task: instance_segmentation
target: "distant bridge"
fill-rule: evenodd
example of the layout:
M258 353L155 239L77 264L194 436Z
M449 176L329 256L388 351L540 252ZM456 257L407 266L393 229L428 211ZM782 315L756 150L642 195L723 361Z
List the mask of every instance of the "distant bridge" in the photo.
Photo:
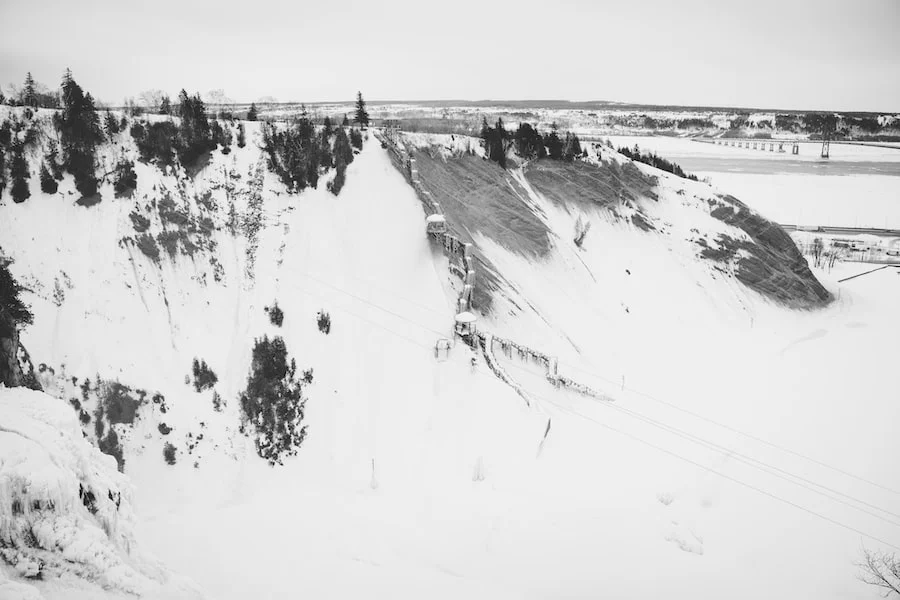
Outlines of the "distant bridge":
M839 235L858 235L863 234L874 235L884 237L900 237L900 229L874 228L849 227L837 226L807 226L788 224L779 224L780 227L786 231L799 231Z
M824 140L782 140L751 138L713 138L693 137L692 141L716 145L743 148L773 152L786 152L786 147L790 146L792 155L799 155L799 145L803 143L812 144L822 144L820 157L827 159L830 155L830 145L835 144L866 146L900 150L900 145L894 145L876 142Z

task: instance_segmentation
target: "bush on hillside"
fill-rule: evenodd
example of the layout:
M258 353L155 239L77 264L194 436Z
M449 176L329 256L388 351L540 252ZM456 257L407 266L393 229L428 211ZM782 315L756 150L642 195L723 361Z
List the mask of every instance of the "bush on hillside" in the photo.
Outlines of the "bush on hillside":
M283 322L284 314L282 310L278 305L277 301L270 307L265 307L265 311L268 315L271 323L276 326L281 327Z
M619 148L618 152L635 161L641 162L670 173L689 180L698 181L698 178L694 175L689 174L683 171L681 167L675 163L667 160L651 152L644 154L641 152L639 146L635 145L633 149L625 147Z
M121 197L129 194L135 190L137 185L137 175L134 169L134 165L133 161L123 158L121 158L117 163L114 170L113 181L114 189L117 196Z
M147 233L143 233L137 237L136 244L139 250L153 261L158 263L160 256L159 248L153 236Z
M323 310L317 313L317 324L320 331L326 335L330 333L331 325L331 319L329 314Z
M265 336L256 340L246 389L240 396L241 411L243 418L242 431L253 438L258 455L272 464L281 464L284 457L295 456L306 435L306 426L302 424L304 416L305 400L302 393L302 382L296 379L296 364L293 359L288 362L287 350L283 338L277 337L271 340Z
M194 381L193 386L198 393L211 388L218 382L218 377L208 366L205 360L199 360L194 357L192 369Z
M134 229L138 233L143 233L149 230L150 224L150 220L146 217L135 211L132 211L129 216L133 224Z
M163 454L165 462L169 465L172 465L176 464L176 450L175 446L168 442L165 442L163 450Z

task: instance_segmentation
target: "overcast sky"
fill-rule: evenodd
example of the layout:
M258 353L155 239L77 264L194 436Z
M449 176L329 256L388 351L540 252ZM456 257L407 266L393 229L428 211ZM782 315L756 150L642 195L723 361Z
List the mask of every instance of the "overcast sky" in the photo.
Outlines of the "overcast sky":
M159 88L174 94L182 87L203 93L220 87L236 101L250 101L265 96L307 102L351 99L359 88L368 99L544 99L605 100L663 104L745 106L773 108L900 111L900 0L615 0L451 0L433 3L426 0L255 0L204 2L185 0L0 0L0 82L20 84L29 69L37 80L56 87L65 68L70 67L79 83L101 100L115 104L148 88Z

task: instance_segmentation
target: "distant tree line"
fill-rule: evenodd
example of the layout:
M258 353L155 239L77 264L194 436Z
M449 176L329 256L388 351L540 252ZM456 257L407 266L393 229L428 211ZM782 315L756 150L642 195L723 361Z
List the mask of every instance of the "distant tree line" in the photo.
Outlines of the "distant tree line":
M652 152L642 153L637 143L633 148L622 147L618 148L618 152L633 160L646 164L689 180L698 181L698 178L694 175L686 173L680 166L675 163L665 159Z

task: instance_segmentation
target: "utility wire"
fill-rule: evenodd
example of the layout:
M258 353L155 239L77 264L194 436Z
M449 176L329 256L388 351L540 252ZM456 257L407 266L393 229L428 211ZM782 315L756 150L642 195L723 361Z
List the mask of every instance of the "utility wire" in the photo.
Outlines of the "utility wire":
M662 404L678 411L707 422L765 445L839 473L843 475L895 494L900 495L900 491L833 466L814 458L764 439L731 426L717 421L669 402L628 386L622 386L623 389L649 400ZM619 383L596 373L588 371L572 364L560 362L559 364L580 372L597 378L617 386Z
M846 524L770 492L726 474L634 435L601 422L593 418L566 407L545 396L528 392L532 397L548 402L564 412L585 419L609 430L634 440L737 484L794 507L828 522L900 551L898 546ZM422 329L443 336L444 332L438 332L426 326L406 318L356 295L320 280L319 282L335 290L346 294L363 303L374 307ZM354 312L341 308L346 312L410 343L431 352L434 347L423 344ZM325 298L298 288L299 292L321 299ZM884 519L860 508L847 504L849 506L876 517ZM487 373L474 373L494 380L495 377ZM703 440L707 445L716 446L716 444ZM890 514L895 514L879 508L877 509ZM840 500L824 495L831 499L840 502ZM683 435L694 437L691 433ZM866 502L853 499L862 504ZM751 458L750 460L766 464ZM641 415L644 419L653 420ZM825 488L819 484L812 484ZM665 428L670 426L660 425ZM791 476L803 479L795 475Z

